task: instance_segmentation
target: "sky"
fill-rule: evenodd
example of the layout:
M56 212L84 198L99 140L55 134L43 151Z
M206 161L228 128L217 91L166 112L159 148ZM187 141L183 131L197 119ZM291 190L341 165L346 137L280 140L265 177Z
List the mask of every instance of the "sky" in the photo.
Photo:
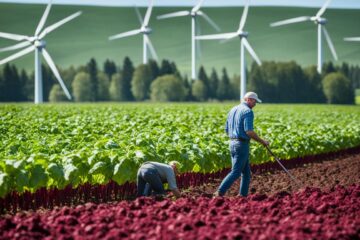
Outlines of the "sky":
M89 5L112 6L147 6L149 0L53 0L53 4L80 5ZM252 6L291 6L308 7L312 7L316 8L320 7L324 4L325 0L252 0L251 3ZM246 0L204 0L203 7L217 6L242 6ZM155 0L155 6L192 6L196 4L199 0ZM332 0L328 8L360 8L360 0ZM44 4L48 3L48 0L0 0L0 2L17 3L40 3Z

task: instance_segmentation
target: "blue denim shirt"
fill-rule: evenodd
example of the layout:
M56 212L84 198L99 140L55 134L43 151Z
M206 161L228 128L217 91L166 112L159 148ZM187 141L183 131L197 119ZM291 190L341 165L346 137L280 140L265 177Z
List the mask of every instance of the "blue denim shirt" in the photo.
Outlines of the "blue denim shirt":
M229 138L239 138L243 139L250 140L250 138L246 133L246 131L251 131L253 130L253 126L254 114L253 112L245 102L242 103L232 108L228 114L227 120L226 123L225 130Z

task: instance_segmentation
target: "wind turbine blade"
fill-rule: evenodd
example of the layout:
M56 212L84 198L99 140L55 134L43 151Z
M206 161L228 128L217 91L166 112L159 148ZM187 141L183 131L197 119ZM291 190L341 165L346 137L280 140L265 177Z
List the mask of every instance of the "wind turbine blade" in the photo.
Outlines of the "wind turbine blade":
M141 27L143 24L143 20L140 12L137 6L135 6L135 11L139 20Z
M153 6L153 0L150 0L150 1L149 5L150 4L148 8L144 19L143 26L148 26L152 10Z
M3 38L9 39L17 41L28 40L29 38L28 36L16 34L1 32L0 33L0 37Z
M156 52L154 47L153 46L151 41L149 37L145 34L145 36L144 34L145 40L146 42L149 47L151 54L154 58L156 60L158 60L158 56Z
M49 54L44 47L42 50L42 54L50 68L54 74L61 86L69 100L71 100L71 96L62 79L57 69L55 64Z
M208 15L201 11L198 11L198 14L204 18L216 31L220 32L221 29L220 28Z
M68 22L81 15L83 13L80 11L77 12L67 17L62 20L61 20L56 23L45 28L44 30L39 36L40 39L46 36L46 35L54 30L59 27Z
M26 46L32 45L31 44L31 43L27 41L23 42L7 47L3 48L0 48L0 52L2 52L14 50L25 47Z
M338 60L338 58L335 48L329 35L324 25L322 28L322 29L325 36L325 38L331 51L333 56L335 60Z
M276 22L270 24L271 27L275 27L283 25L295 23L302 22L310 20L311 17L307 16L300 16L302 17L298 17L289 19Z
M176 12L162 15L158 16L157 17L158 20L163 19L177 17L186 16L190 14L190 12L188 11L178 11L180 12Z
M195 39L198 40L208 40L225 39L230 39L239 35L235 32L231 33L226 33L218 34L208 35L196 36Z
M331 0L327 0L318 12L317 11L316 17L320 17L325 11L329 4L330 4Z
M33 46L31 46L20 51L0 61L0 65L4 64L18 58L27 54L34 50L36 47L32 45Z
M239 35L235 35L234 37L229 38L220 40L219 43L222 44L229 42L236 39L234 38Z
M192 12L197 12L200 8L204 0L199 0L199 1L192 10Z
M253 49L250 45L246 38L242 38L242 40L244 44L245 47L248 51L252 57L257 63L260 66L262 64L260 60Z
M246 0L244 9L239 25L239 30L237 31L242 31L246 21L248 13L248 11L250 0Z
M39 23L37 27L35 32L35 36L39 36L38 35L42 29L46 21L51 8L52 2L52 0L50 0L47 6Z
M109 37L109 40L112 40L126 37L136 35L142 32L141 31L140 29L136 29L138 30L134 30L118 34L114 35Z
M360 37L348 37L343 39L346 41L360 41Z

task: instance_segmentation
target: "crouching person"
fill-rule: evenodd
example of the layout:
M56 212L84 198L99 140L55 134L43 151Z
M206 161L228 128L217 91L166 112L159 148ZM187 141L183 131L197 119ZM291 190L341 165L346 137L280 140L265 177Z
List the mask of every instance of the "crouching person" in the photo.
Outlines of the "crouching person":
M156 162L146 162L142 164L137 173L137 197L144 196L149 196L152 192L156 195L164 195L165 191L162 183L168 183L169 188L172 192L176 198L182 197L178 189L176 182L177 167L179 166L179 163L175 161L172 161L168 164Z

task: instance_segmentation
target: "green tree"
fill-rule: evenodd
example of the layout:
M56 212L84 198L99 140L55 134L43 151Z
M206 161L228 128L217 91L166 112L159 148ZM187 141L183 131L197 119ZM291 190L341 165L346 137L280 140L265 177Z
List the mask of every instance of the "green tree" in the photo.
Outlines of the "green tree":
M123 64L123 68L121 72L122 80L121 95L124 96L124 101L130 101L134 100L134 97L131 90L131 82L133 77L134 71L133 63L131 61L129 57L125 57L124 60Z
M105 60L103 69L104 73L107 75L109 82L111 79L112 75L116 73L116 66L115 62L112 61L108 59L106 59L106 62Z
M133 95L137 101L142 101L150 98L150 86L152 79L151 73L148 65L142 64L135 69L131 83L131 90Z
M68 101L68 100L63 90L59 84L54 84L50 92L49 97L49 101L52 102L59 102Z
M191 85L187 76L186 74L182 79L181 77L181 79L183 83L183 85L185 89L185 94L184 101L190 101L192 97L191 94Z
M28 96L29 94L26 87L31 80L29 78L27 73L23 68L20 74L20 83L22 87L22 95L23 99L22 100L26 101L28 100Z
M184 86L183 87L183 82L175 75L164 75L159 77L153 81L150 88L151 90L151 100L156 101L180 101L184 100L186 92L186 90Z
M207 95L208 92L207 87L203 82L204 81L198 80L194 80L193 84L192 85L192 96L193 96L195 100L200 101L204 101L206 100L208 96Z
M312 67L305 68L304 71L305 78L306 78L309 84L309 88L307 92L307 96L305 97L309 100L306 102L315 103L324 103L326 102L326 98L323 91L322 81L321 76L317 71L317 70L316 66L310 66Z
M216 98L217 98L216 92L219 84L219 79L216 71L215 68L212 68L212 71L209 80L209 87L208 85L209 91L209 98L215 99Z
M174 74L174 70L172 65L171 65L170 61L169 61L165 59L163 59L161 63L160 72L160 76L168 74Z
M109 90L110 98L113 101L125 101L127 100L125 95L123 93L123 79L121 74L119 73L117 73L112 76L112 77Z
M70 68L60 70L60 73L63 80L66 86L70 93L71 91L72 93L72 82L74 79L77 72L77 70L72 66L68 67Z
M148 64L151 74L153 80L156 79L159 75L160 74L160 70L156 61L152 59L150 59L148 63Z
M327 62L323 63L322 70L322 76L326 76L328 74L336 71L336 69L332 62L330 61L331 62Z
M75 78L72 84L73 94L74 97L76 102L93 101L92 87L93 87L90 76L88 73L84 72L78 72L80 73L76 74Z
M287 103L305 102L305 95L308 89L308 85L306 81L304 81L303 72L300 66L293 61L289 62L283 63L278 63L277 71L278 85L278 92L279 102Z
M205 85L208 92L206 94L207 98L205 99L209 98L211 93L210 92L211 90L209 84L209 79L203 66L201 66L199 70L198 77L198 79L202 81Z
M238 100L240 99L240 75L234 75L230 82L230 93L231 99ZM251 88L251 86L249 86L249 91Z
M34 72L32 71L29 76L29 82L28 80L24 86L24 90L26 93L26 97L28 100L29 101L33 102L34 100Z
M18 71L15 65L6 64L4 67L3 71L2 82L1 86L2 84L1 101L13 102L20 101L24 99L23 93L23 89L21 84L20 77L18 73Z
M98 85L97 91L97 95L98 101L108 101L110 98L109 94L109 90L110 82L107 75L103 72L98 72L97 79L98 80L97 87Z
M230 99L231 94L230 85L230 80L227 73L226 68L223 68L222 73L222 77L220 82L219 83L217 90L217 98L220 100L226 100Z
M331 73L325 76L323 80L323 90L325 95L327 99L327 102L331 104L354 104L354 89L353 89L350 81L346 76L339 72L334 72L336 73Z
M97 98L98 86L98 81L97 77L98 73L98 69L96 60L93 58L91 58L86 67L86 72L89 74L91 83L91 94L90 96L91 100L89 101L97 101L98 97Z
M178 70L175 62L171 62L170 65L171 65L172 73L178 77L181 78L180 72Z

